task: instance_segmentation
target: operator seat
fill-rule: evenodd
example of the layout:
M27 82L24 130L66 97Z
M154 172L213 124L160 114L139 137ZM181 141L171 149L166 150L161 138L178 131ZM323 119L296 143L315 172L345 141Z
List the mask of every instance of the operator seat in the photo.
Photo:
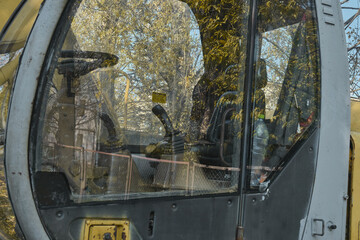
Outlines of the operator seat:
M238 144L235 138L239 139L241 130L241 122L235 120L234 115L240 113L242 106L242 101L243 103L242 95L237 91L227 91L221 95L217 102L209 122L205 137L199 139L196 145L198 156L200 163L207 165L223 166L227 167L234 166L232 162L233 156L235 152L234 144ZM260 59L256 70L255 101L255 105L254 116L258 117L260 113L265 117L265 94L263 89L267 84L267 79L266 62L264 59Z

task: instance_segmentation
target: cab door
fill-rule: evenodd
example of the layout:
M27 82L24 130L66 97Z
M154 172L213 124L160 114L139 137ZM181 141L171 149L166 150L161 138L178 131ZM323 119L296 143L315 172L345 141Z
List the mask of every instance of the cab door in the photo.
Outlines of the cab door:
M231 239L235 237L239 214L240 178L244 169L240 167L241 160L244 88L248 47L249 3L245 1L229 3L219 2L211 6L206 3L179 1L46 1L28 40L16 81L10 113L8 126L6 158L10 196L20 225L27 239Z

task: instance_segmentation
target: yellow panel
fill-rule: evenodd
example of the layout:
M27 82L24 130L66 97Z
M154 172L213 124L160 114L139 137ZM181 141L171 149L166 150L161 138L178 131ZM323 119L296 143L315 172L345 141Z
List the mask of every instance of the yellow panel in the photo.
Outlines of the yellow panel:
M351 185L350 200L348 204L350 204L350 223L349 221L350 228L350 232L351 240L358 240L360 239L358 226L358 222L360 222L360 133L351 131L351 135L354 141L355 148L354 148L352 165L351 170Z
M116 226L112 226L94 225L95 226L91 226L89 230L89 235L88 239L95 240L99 240L110 239L108 240L116 239Z
M1 31L8 20L20 2L20 0L3 0L1 1L0 2L0 31Z
M32 27L38 13L40 7L43 0L27 0L12 22L10 26L7 30L0 44L0 49L1 53L7 53L17 51L23 47ZM5 20L0 19L1 22Z
M350 240L359 240L360 238L359 234L360 230L359 228L360 216L360 102L352 100L351 103L351 136L353 140L353 149L350 154L350 158L352 158L350 161L350 183L351 188L350 193L350 198L348 204L350 204L349 230Z
M130 222L125 219L118 220L120 219L87 219L85 222L84 235L83 240L130 240L130 232L129 230L130 226Z
M152 101L158 103L166 103L166 95L165 93L161 93L153 92L152 95Z
M351 104L351 131L358 132L360 132L360 101L358 100L352 99Z

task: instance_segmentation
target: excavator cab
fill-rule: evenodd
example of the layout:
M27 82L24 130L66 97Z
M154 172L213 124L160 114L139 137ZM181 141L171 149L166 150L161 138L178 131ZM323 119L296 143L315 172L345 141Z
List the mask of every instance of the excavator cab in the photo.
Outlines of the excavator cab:
M343 108L344 114L335 114L339 119L346 116L346 104L331 97L330 85L339 88L346 84L335 80L337 75L345 74L346 66L334 65L332 56L328 57L321 50L333 43L319 37L330 33L336 47L344 39L334 30L341 27L322 11L323 7L336 19L337 6L328 1L301 0L297 1L241 1L153 0L149 1L47 0L42 6L24 47L14 80L6 128L5 164L9 194L19 227L27 239L297 239L318 239L319 235L331 239L341 239L342 211L328 206L324 212L317 204L340 193L347 180L340 177L348 169L335 161L347 153L347 143L342 147L340 137L332 138L322 131L326 124L324 116L335 116L331 109L324 107L324 100ZM330 175L342 179L334 188L319 195L316 189L328 179L322 164L331 165ZM345 125L331 131L332 136L340 136L347 130ZM339 224L338 230L324 228L329 221ZM327 147L335 145L341 150L330 154ZM346 205L342 197L330 203ZM330 75L329 69L337 71Z

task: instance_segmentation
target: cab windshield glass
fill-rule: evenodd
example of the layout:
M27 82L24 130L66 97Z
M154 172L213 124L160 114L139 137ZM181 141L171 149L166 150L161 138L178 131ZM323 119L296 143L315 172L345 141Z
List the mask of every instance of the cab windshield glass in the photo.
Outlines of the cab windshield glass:
M41 122L37 141L41 142L34 165L35 181L51 174L68 183L70 201L79 202L176 195L185 196L236 192L238 188L240 157L241 121L249 7L248 1L192 1L162 0L96 1L86 0L77 4L72 10L73 17L68 28L59 33L59 39L63 38L62 46L54 56L43 93L43 103L40 116Z
M308 0L298 1L259 1L257 8L257 22L253 33L254 43L249 43L250 6L248 1L145 0L109 1L84 0L76 3L65 15L55 36L39 96L33 138L35 152L32 163L33 179L36 192L48 192L49 196L38 194L39 205L50 205L167 196L190 196L238 193L241 171L247 174L247 187L257 191L268 185L272 176L281 170L291 156L291 152L308 137L318 115L319 84L317 36L313 2ZM250 109L244 109L245 93L244 88L246 81L249 86L246 91L251 100ZM247 145L248 159L239 160L243 153L240 149ZM242 126L249 126L253 131L245 136ZM53 187L41 184L50 180L56 183ZM251 116L249 122L244 121L244 112ZM57 190L56 185L67 186ZM53 198L51 194L59 194L58 198Z

